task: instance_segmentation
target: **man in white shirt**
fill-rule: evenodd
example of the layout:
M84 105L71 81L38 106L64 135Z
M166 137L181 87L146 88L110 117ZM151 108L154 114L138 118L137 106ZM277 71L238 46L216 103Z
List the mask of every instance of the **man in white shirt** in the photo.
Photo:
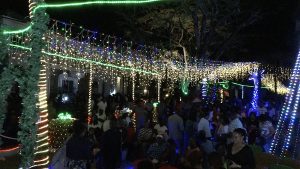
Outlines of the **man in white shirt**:
M105 112L107 105L106 101L101 97L100 96L99 101L97 104L98 108L98 113L100 113L100 116L103 112L105 115Z
M210 126L209 122L212 118L213 112L208 110L204 110L204 117L201 118L197 126L197 130L198 132L202 130L206 133L205 134L206 138L211 138L212 136L210 128Z
M242 123L238 117L239 116L235 113L233 113L231 114L229 119L230 119L229 127L228 128L229 132L230 132L232 133L235 129L240 128L244 128Z
M177 146L178 149L179 147L180 152L183 152L183 133L184 129L183 120L177 113L173 112L173 115L169 116L168 120L169 138L173 139L175 142Z

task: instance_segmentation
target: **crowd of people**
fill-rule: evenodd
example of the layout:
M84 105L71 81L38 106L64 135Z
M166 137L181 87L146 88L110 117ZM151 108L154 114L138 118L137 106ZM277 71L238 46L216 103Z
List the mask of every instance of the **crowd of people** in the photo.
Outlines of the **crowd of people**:
M252 145L260 147L262 151L268 151L271 140L275 132L275 125L278 118L278 114L275 108L269 103L265 103L261 102L255 111L236 100L230 101L225 99L224 103L210 104L196 97L193 99L186 99L183 101L162 101L154 108L152 101L140 99L134 103L122 103L122 106L116 102L115 107L107 109L109 104L104 98L100 97L94 105L92 119L87 126L85 119L75 121L73 129L73 134L66 143L67 168L78 169L88 169L93 162L97 169L112 169L121 168L123 161L130 162L136 169L152 169L156 168L163 169L234 169L238 168L245 169L254 169L256 165ZM120 109L127 106L133 111L120 113Z

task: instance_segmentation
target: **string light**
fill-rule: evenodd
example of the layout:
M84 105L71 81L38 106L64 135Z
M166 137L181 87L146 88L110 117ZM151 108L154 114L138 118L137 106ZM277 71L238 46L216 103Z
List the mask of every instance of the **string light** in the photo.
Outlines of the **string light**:
M157 101L160 102L160 94L161 84L161 80L162 79L158 78L157 85Z
M89 80L89 85L88 100L88 114L91 115L92 113L92 108L93 110L92 103L92 93L93 77L93 66L94 65L90 64Z
M49 124L49 143L52 150L54 151L62 146L65 140L69 137L70 133L69 130L72 126L74 119L61 119L57 118L59 119L52 119Z
M132 99L134 103L135 99L135 87L136 79L135 81L136 77L135 79L135 74L132 74Z
M1 153L13 152L14 151L19 150L20 147L18 146L15 147L6 149L1 149L0 152Z
M244 99L244 86L241 86L242 89L241 98Z
M251 107L252 111L256 111L258 114L257 110L258 106L259 92L259 81L260 79L258 78L262 77L262 71L255 70L251 75L249 79L249 80L253 80L254 85L253 94L251 102Z
M208 87L207 78L203 78L202 83L202 98L204 101L207 95L207 92L208 88L207 90Z
M33 166L38 167L44 167L48 165L49 161L43 160L41 159L49 159L48 150L49 152L48 127L48 114L47 93L47 70L46 61L42 56L41 63L41 67L39 77L39 84L38 82L39 90L38 101L37 105L39 108L39 121L35 124L38 126L37 135L37 142L36 140L37 145L35 149L35 158ZM41 153L36 153L39 152Z
M295 144L299 138L297 137L299 137L298 133L295 133L295 129L297 132L297 128L299 124L297 126L296 121L296 115L298 111L300 95L300 85L299 87L300 80L299 82L300 74L300 49L298 53L298 54L289 85L288 90L289 91L287 95L286 96L285 101L280 114L279 121L278 121L274 137L271 143L271 145L269 151L273 154L279 154L281 158L282 157L286 157L288 153L291 143L292 142ZM294 149L298 148L295 145ZM294 154L295 151L290 152ZM299 119L297 122L299 123Z
M113 5L122 4L140 4L147 3L158 2L162 0L126 0L120 1L122 0L116 0L96 1L78 2L72 3L68 3L50 4L40 4L36 6L33 1L34 0L30 0L30 16L32 16L38 9L43 8L61 8L72 7L89 5L102 4L109 4ZM5 30L4 29L3 34L16 34L23 33L31 29L32 25L32 21L31 24L25 28L23 29L13 31Z
M153 103L153 107L152 118L154 123L157 123L158 121L157 107L159 103L158 102L154 102L156 103Z
M220 103L223 103L224 99L224 92L222 88L220 90Z

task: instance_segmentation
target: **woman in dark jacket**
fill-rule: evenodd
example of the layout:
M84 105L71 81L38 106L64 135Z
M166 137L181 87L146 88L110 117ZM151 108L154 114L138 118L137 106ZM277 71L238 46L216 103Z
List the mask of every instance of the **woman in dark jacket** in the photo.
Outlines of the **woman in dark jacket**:
M93 146L86 135L87 129L86 125L81 122L76 120L73 125L73 132L74 132L72 136L68 141L66 145L66 155L69 160L68 164L68 168L71 169L88 169L89 167L89 161L92 160L93 156Z

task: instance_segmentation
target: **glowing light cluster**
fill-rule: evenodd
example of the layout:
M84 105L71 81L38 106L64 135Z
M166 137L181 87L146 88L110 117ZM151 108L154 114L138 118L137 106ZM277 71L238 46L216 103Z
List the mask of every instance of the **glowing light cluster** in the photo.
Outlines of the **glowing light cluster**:
M295 149L300 145L296 145L296 143L299 139L299 133L296 133L299 124L299 120L296 119L297 114L299 114L298 110L299 106L300 92L300 51L299 51L293 72L290 80L288 93L286 96L284 104L281 111L278 123L276 129L276 131L269 150L272 154L276 154L282 156L280 157L285 157L289 154L293 156L295 151L291 149L291 145L294 144L294 149ZM295 123L297 122L298 124Z
M64 112L58 114L58 119L63 120L72 120L75 119L71 117L73 116L69 113L67 112L63 113Z
M84 73L89 72L88 65L93 64L94 72L99 72L92 78L99 79L109 79L113 84L116 80L115 78L121 75L124 77L132 77L132 73L138 74L139 83L146 86L135 86L138 88L146 88L150 83L152 79L157 81L157 77L167 77L167 79L171 79L170 86L171 88L180 78L190 82L189 85L197 85L204 77L211 81L218 79L228 80L245 78L252 69L258 66L258 63L249 62L241 63L229 63L211 61L204 65L199 65L198 62L184 65L178 60L174 60L168 56L168 51L155 48L156 47L140 47L134 48L132 43L126 41L116 45L114 37L104 35L100 35L95 32L81 29L86 32L78 35L72 35L73 25L67 25L54 20L54 24L52 25L50 30L45 36L46 45L44 48L43 54L50 56L47 60L52 69L73 70ZM26 54L23 50L31 50L26 46L30 40L29 34L25 34L12 36L10 45L11 49L11 55L19 62L26 61ZM62 30L59 26L66 25ZM167 62L165 63L165 58L169 58ZM188 85L185 85L185 89L188 89ZM80 36L77 39L71 38ZM82 42L77 40L82 38ZM172 88L168 93L172 93Z
M274 75L267 75L266 77L266 74L264 78L262 78L262 85L266 86L267 89L273 92L275 92L275 84ZM288 89L282 82L278 81L277 82L277 89L276 89L278 94L284 95L288 93Z

